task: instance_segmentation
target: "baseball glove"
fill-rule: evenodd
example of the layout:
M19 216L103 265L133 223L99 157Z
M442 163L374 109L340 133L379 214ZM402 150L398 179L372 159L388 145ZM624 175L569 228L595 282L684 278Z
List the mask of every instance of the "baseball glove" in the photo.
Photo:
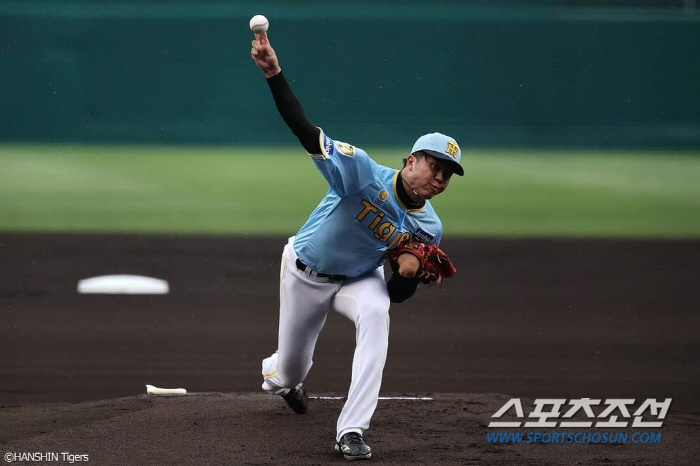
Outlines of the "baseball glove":
M386 254L394 273L397 273L399 269L398 260L399 256L406 253L414 255L419 260L419 267L416 277L421 283L432 285L443 282L444 278L449 278L456 274L456 270L454 266L446 253L436 246L416 241L408 241L391 250Z

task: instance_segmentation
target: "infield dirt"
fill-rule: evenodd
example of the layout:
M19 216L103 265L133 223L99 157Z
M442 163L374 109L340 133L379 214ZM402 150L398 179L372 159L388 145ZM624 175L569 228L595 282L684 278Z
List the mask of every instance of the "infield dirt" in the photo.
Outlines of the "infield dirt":
M699 454L700 408L700 241L549 239L446 239L443 245L457 264L458 275L440 287L421 289L413 299L392 307L391 341L382 394L432 395L432 402L381 401L366 440L374 447L376 462L383 464L694 464ZM0 234L0 307L2 315L0 377L0 441L5 451L66 451L90 454L92 464L324 464L340 460L331 452L335 420L343 401L313 400L310 414L296 417L279 398L261 395L260 360L276 349L278 264L285 238L38 234L4 234ZM674 398L664 425L661 445L514 445L486 443L486 427L493 413L511 397L523 397L525 407L535 398ZM344 394L349 383L354 335L352 324L332 314L319 340L314 365L306 384L312 395ZM78 295L75 288L80 278L117 273L141 274L169 280L172 293L161 296ZM176 399L155 399L144 396L146 383L164 387L184 387L200 394Z

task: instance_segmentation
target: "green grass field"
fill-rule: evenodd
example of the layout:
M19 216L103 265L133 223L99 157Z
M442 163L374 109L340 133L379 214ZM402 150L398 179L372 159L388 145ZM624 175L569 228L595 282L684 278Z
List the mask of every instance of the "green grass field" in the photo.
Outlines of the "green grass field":
M238 234L276 233L291 234L300 227L327 189L325 182L303 150L295 148L167 147L131 146L0 145L0 231L85 231ZM455 177L447 191L433 202L444 223L445 235L544 236L700 237L700 153L547 150L464 150L465 178ZM405 153L401 149L368 149L379 163L398 168Z

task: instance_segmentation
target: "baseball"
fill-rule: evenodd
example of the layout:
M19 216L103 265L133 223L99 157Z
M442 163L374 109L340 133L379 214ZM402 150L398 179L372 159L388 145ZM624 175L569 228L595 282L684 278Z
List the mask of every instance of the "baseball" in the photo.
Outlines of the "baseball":
M250 25L250 29L253 33L257 33L266 32L269 26L269 23L266 17L262 15L256 15L251 18L249 25Z

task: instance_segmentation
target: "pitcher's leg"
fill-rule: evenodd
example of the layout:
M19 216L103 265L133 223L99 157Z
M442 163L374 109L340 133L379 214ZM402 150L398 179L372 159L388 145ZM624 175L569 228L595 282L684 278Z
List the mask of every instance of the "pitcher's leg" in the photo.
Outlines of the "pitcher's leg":
M376 409L388 347L389 327L389 308L390 304L382 270L377 270L368 276L343 286L334 299L333 308L354 322L356 327L356 346L354 354L352 370L352 379L347 401L344 406L337 423L337 441L346 433L354 431L361 434L369 427L371 418Z
M284 251L281 272L280 295L280 310L278 336L278 349L276 353L263 360L263 372L264 382L262 388L270 394L284 394L290 389L295 387L304 380L312 365L313 354L319 334L325 323L331 300L338 287L332 283L311 279L297 269L295 263L296 258L290 241Z

